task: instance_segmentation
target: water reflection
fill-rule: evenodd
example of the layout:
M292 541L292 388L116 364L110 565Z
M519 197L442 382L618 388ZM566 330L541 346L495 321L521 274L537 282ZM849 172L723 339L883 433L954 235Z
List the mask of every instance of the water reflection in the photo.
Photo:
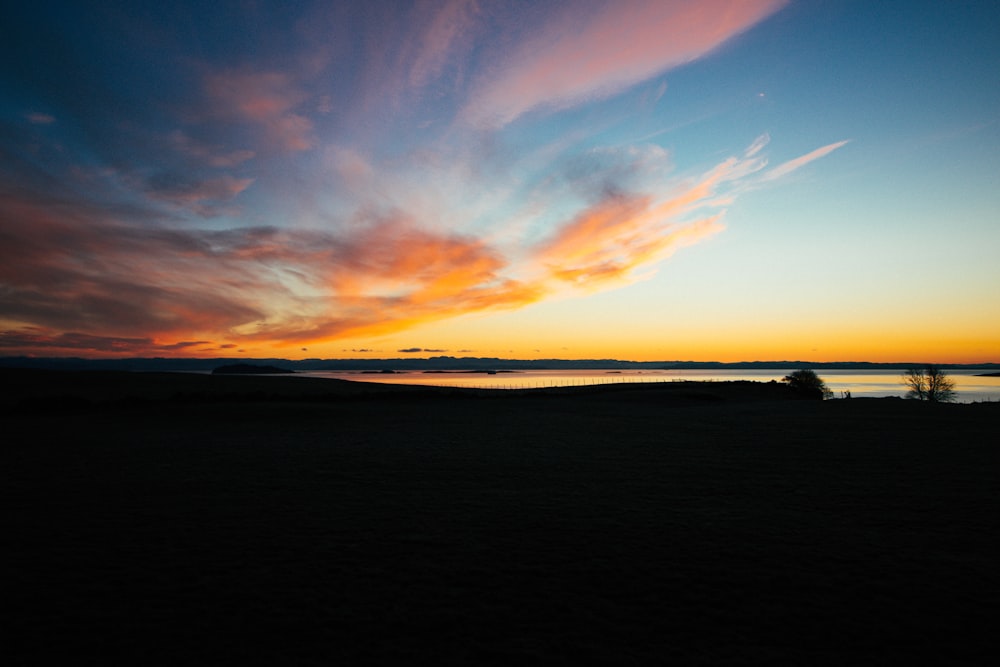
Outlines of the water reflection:
M431 372L413 371L390 373L367 373L356 371L323 371L300 373L310 376L383 383L490 389L524 389L626 383L672 382L677 381L779 381L791 371L770 369L740 370L541 370L482 372ZM897 370L860 371L847 369L820 369L816 372L826 383L837 399L849 392L852 397L871 397L904 396L906 392L901 380L902 372ZM956 384L957 402L1000 401L1000 377L976 377L977 370L948 371L949 376Z

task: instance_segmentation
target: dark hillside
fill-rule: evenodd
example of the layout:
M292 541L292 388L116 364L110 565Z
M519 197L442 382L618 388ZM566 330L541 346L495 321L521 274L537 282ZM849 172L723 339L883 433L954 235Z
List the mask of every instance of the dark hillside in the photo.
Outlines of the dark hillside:
M930 405L900 400L794 401L768 393L781 388L666 384L500 394L414 390L303 378L81 375L58 383L61 395L95 397L88 403L42 413L45 392L28 377L18 379L37 401L28 411L8 385L5 390L2 533L12 576L5 589L11 665L87 662L161 664L266 661L292 664L371 663L501 664L658 663L671 658L684 664L988 664L995 653L992 591L998 590L996 473L1000 459L994 436L1000 404Z

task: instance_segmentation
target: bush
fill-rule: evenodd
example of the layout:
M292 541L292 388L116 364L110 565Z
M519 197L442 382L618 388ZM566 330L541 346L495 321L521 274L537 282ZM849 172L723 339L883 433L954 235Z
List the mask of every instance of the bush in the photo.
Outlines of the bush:
M832 397L832 392L825 384L823 380L816 375L814 371L807 369L803 369L794 372L789 375L784 377L783 379L793 391L804 397L820 400L826 399Z

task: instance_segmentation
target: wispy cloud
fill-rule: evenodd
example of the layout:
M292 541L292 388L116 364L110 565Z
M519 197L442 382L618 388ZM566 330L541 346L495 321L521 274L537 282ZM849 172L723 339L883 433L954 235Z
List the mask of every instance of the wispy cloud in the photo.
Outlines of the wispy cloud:
M770 141L770 136L765 133L757 138L750 146L745 153L747 157L753 157L762 151Z
M99 150L66 151L61 163L36 160L27 149L0 155L21 178L0 188L0 342L8 349L130 354L259 349L270 346L295 349L349 337L386 335L449 318L519 308L571 291L590 293L642 280L679 249L720 234L727 207L754 182L777 179L845 144L832 144L765 172L768 135L761 136L742 154L699 161L685 154L683 174L664 145L606 140L601 128L537 129L527 142L511 121L607 98L645 80L638 102L652 108L665 93L667 83L650 78L705 55L779 9L781 0L746 0L593 2L521 7L453 0L418 4L400 15L389 4L355 15L352 8L316 12L331 22L307 27L318 35L348 14L364 57L343 53L343 63L313 44L272 59L248 51L195 64L179 98L148 113L165 121L147 129L132 121L126 152L101 161ZM58 133L68 123L61 122L36 136ZM48 155L63 155L63 146L51 144ZM32 123L53 122L55 117L41 114Z
M496 127L505 125L533 109L558 110L586 101L609 96L643 80L704 55L774 12L786 3L782 0L708 0L696 3L665 0L634 0L629 2L602 3L591 12L584 12L574 5L557 14L537 34L519 46L492 71L479 80L461 115L474 124Z
M225 339L292 341L321 340L351 332L396 331L418 323L489 309L519 306L538 298L538 289L499 274L506 262L481 241L423 230L404 217L376 221L352 234L253 228L225 231L148 229L116 220L112 212L76 206L69 216L65 207L8 197L0 199L2 218L20 223L0 227L0 282L8 286L0 296L0 307L8 330L66 331L88 336L117 338L111 333L123 329L146 334L135 344L171 344L170 335L196 332L212 334L198 340ZM30 340L43 341L36 332Z
M441 74L457 47L464 51L471 46L471 40L478 4L473 0L448 0L431 13L431 17L426 26L420 33L418 40L419 47L409 66L408 81L411 86L421 87L426 85Z
M753 146L742 158L728 158L696 180L676 183L667 196L657 202L653 197L610 193L559 228L552 238L540 245L536 259L547 268L549 277L589 291L604 289L634 280L640 271L650 268L683 247L699 242L721 231L722 206L732 200L722 195L728 186L758 171L764 163L753 157L757 151Z
M291 74L279 71L235 70L208 70L203 77L203 85L208 105L206 112L208 116L237 120L254 124L264 130L264 135L270 147L288 151L303 151L313 147L316 140L312 134L314 122L295 110L310 97Z
M253 183L253 178L236 178L227 175L201 180L191 178L186 175L174 172L162 172L146 179L146 190L152 198L184 206L195 206L210 203L218 203L231 201Z
M36 202L7 195L0 198L0 215L14 224L0 226L0 281L5 287L0 293L0 311L7 326L29 327L107 337L121 337L118 332L127 331L144 338L196 332L218 334L238 322L261 317L252 293L268 288L249 267L236 265L218 256L219 244L212 233L161 229L117 220L115 211L88 206L83 202Z
M109 339L128 339L144 349L219 345L211 341L229 340L241 343L314 343L346 336L381 335L465 314L523 307L568 289L593 292L620 286L645 277L676 250L719 234L726 205L765 164L760 138L742 156L728 158L694 178L672 177L656 191L632 192L610 189L569 217L555 222L541 240L501 247L484 236L435 229L404 212L356 218L353 227L333 230L244 227L213 231L205 229L161 229L119 219L113 210L77 202L40 201L9 195L0 198L2 218L18 224L0 225L0 280L8 286L0 299L11 340L36 341L38 348L65 343L55 332ZM592 152L588 168L566 172L586 184L596 171L609 184L651 185L648 173L663 176L666 155L640 149ZM227 177L189 184L161 183L146 192L152 199L187 204L231 198L248 187L250 181ZM804 157L816 160L828 147ZM108 349L120 349L127 344L118 340ZM140 334L130 337L115 334L123 330Z
M825 156L847 144L850 140L843 140L819 148L797 158L787 161L763 174L762 180L774 180L782 177L816 160Z
M72 354L89 353L112 354L138 354L158 351L154 341L148 338L135 338L104 336L96 336L78 333L51 333L35 328L16 331L0 331L0 349L40 351L44 354ZM166 348L168 352L174 348Z
M23 115L24 117L29 123L37 125L49 125L55 123L55 117L49 114L40 112L29 112Z
M247 149L227 149L218 145L208 144L198 141L180 130L176 130L169 135L169 143L179 152L194 159L199 163L218 168L229 168L241 165L255 156L255 152Z

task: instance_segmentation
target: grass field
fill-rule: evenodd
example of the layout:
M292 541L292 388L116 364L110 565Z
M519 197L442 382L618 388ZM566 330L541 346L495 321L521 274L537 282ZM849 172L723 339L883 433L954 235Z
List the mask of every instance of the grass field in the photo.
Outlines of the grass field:
M997 404L937 405L890 399L791 401L781 385L685 383L503 393L416 389L302 378L2 371L2 534L7 562L3 598L12 637L5 646L5 664L234 664L250 660L286 664L629 664L673 661L680 664L989 664L997 655L995 625L999 587Z

